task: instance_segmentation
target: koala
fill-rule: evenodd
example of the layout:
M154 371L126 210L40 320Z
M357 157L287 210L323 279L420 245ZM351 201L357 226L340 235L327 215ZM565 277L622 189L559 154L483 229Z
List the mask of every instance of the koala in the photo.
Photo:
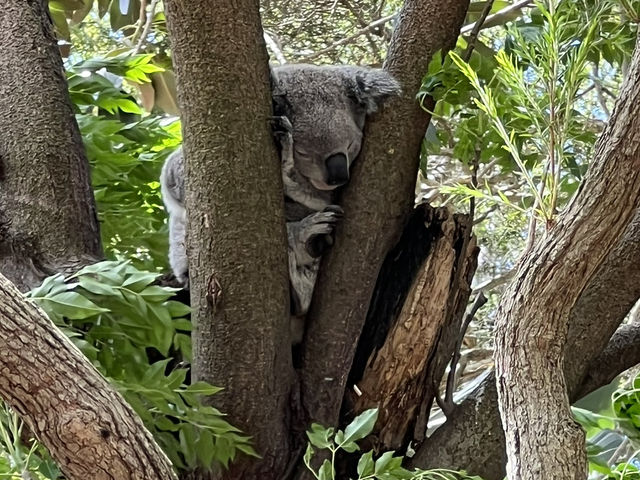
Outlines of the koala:
M280 152L284 190L291 292L291 315L299 320L308 312L322 254L332 243L332 233L336 224L342 216L342 208L334 204L335 190L349 182L351 166L360 152L366 116L377 110L389 97L400 94L400 84L385 70L354 66L318 66L302 64L290 64L272 68L273 130ZM169 258L171 267L177 279L188 287L188 264L185 245L184 172L182 149L178 149L165 161L160 180L163 199L169 216L170 244ZM301 328L292 326L295 338L300 336Z

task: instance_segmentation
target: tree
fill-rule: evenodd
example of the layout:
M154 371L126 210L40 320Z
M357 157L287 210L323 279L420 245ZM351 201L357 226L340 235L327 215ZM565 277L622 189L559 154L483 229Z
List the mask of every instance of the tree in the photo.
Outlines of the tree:
M245 430L251 431L262 459L243 459L231 466L225 478L255 478L277 476L286 469L290 455L287 405L293 376L288 331L288 293L285 248L284 207L279 162L271 136L269 122L271 102L267 56L261 29L258 1L222 4L204 0L197 9L191 2L170 1L166 3L185 131L186 202L188 215L188 249L190 256L191 303L196 327L193 376L226 388L216 403Z
M177 478L168 459L156 444L133 410L93 367L68 338L57 329L41 310L23 299L16 287L0 274L0 324L2 329L0 362L3 366L0 393L26 421L28 426L48 448L68 479L173 479Z

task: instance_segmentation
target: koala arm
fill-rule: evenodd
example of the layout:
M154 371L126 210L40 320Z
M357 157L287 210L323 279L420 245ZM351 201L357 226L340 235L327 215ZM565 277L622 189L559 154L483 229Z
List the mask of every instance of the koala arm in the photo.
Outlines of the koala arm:
M314 213L297 222L287 222L289 272L291 287L292 314L296 316L302 316L306 314L310 305L317 277L321 255L333 243L332 234L336 224L342 216L342 209L335 205L330 205L322 211Z
M184 170L182 149L180 148L167 158L162 170L160 179L162 196L169 218L169 260L171 268L179 282L188 287L188 261L186 249L186 211L184 205Z

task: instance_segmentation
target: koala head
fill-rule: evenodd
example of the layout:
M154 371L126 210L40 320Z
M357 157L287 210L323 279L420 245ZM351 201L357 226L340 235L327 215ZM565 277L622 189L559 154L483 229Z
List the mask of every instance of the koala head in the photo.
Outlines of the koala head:
M300 64L278 66L273 69L273 95L276 115L288 117L293 125L294 162L297 171L309 180L317 190L332 190L348 182L350 166L360 151L366 115L374 112L390 96L400 94L400 85L389 73L381 69L351 66L319 66Z

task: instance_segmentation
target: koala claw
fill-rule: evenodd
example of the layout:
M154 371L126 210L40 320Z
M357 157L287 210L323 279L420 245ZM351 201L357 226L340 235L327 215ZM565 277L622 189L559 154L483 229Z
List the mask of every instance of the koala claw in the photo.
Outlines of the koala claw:
M270 118L271 126L274 134L289 134L293 131L293 127L288 117L284 116L274 116Z
M319 258L334 242L332 234L336 224L343 216L343 212L342 208L336 205L329 205L323 210L307 217L303 221L303 226L302 239L305 245L305 249L312 258Z

